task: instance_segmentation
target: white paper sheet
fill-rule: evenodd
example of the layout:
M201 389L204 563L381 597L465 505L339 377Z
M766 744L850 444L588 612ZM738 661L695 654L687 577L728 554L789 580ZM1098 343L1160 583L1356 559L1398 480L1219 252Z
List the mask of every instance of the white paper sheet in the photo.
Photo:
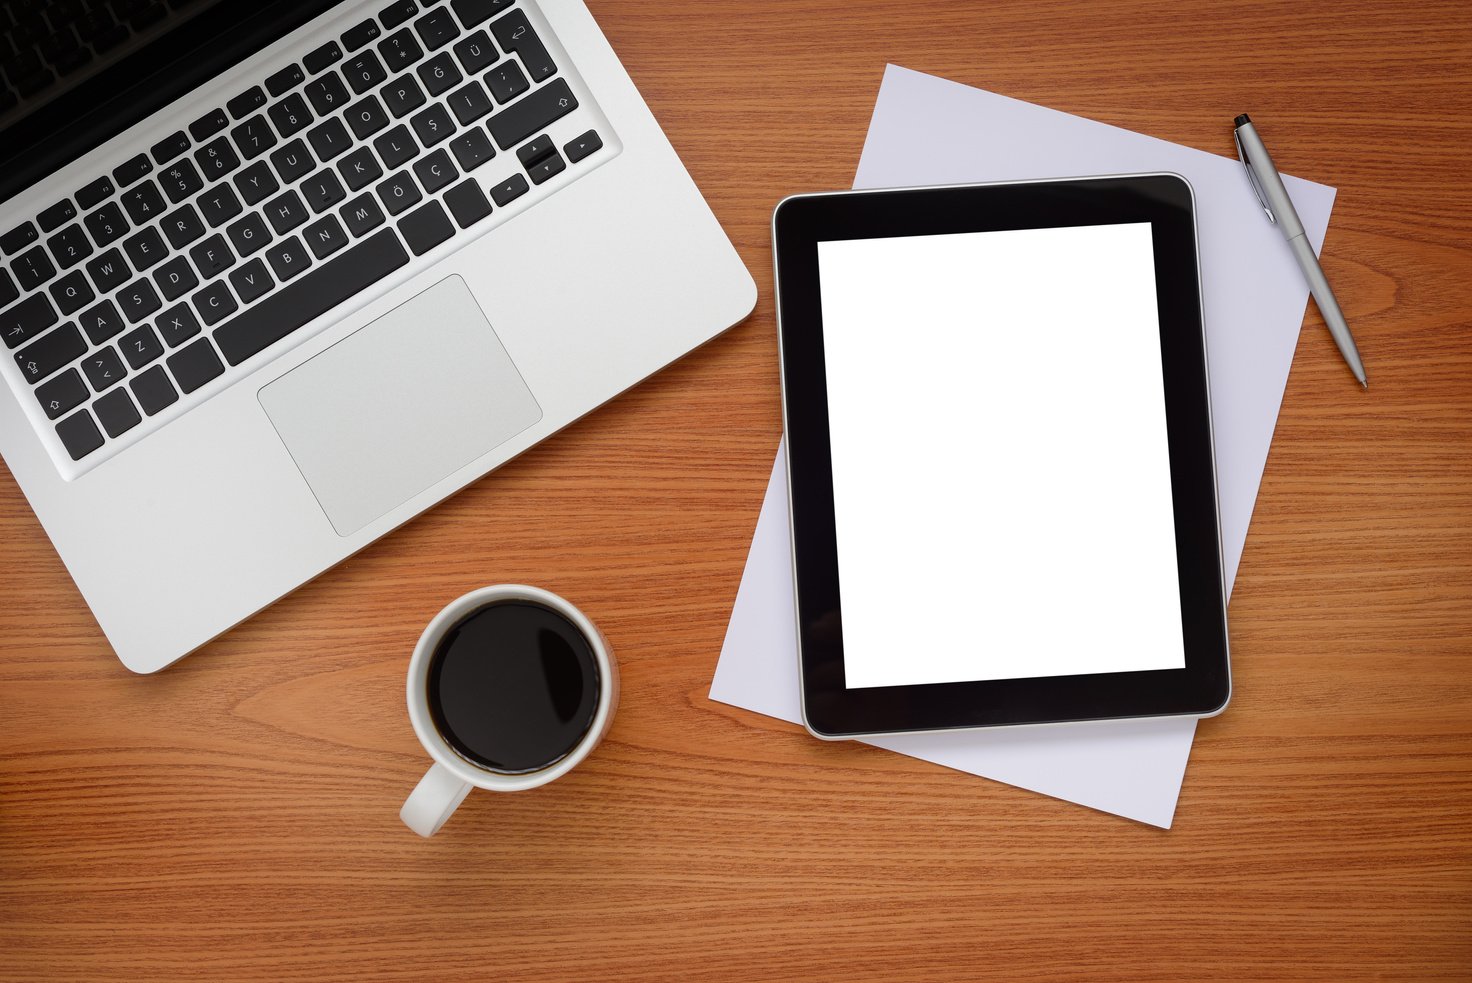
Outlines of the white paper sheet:
M886 69L855 183L860 188L1164 171L1185 175L1195 189L1220 495L1225 573L1229 584L1234 580L1304 313L1308 290L1281 234L1255 204L1240 162L893 66ZM1194 732L1194 720L1155 720L902 736L869 741L880 747L1162 827L1170 826ZM779 452L710 693L711 699L794 722L800 721L795 624L785 472ZM1285 182L1315 249L1322 246L1335 189L1285 176Z

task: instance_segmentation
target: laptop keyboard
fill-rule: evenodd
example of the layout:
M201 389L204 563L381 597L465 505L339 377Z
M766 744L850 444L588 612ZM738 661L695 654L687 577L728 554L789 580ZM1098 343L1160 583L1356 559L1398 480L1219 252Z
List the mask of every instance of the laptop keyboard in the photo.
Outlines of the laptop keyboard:
M466 237L488 216L603 149L596 128L558 146L544 131L580 105L536 27L513 0L397 0L369 19L333 38L128 160L120 161L72 194L0 236L0 337L71 460L79 461L124 438L179 401L197 403L233 367L278 344L298 329L445 242Z

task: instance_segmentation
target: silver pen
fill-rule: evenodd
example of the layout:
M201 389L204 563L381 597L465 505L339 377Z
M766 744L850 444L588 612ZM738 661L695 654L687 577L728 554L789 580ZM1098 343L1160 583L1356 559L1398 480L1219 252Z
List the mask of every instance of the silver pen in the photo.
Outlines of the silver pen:
M1363 363L1342 311L1312 248L1271 157L1247 114L1235 117L1234 138L1251 185L1270 221L1281 229L1307 281L1313 296L1337 347L1358 381L1367 389L1367 380Z

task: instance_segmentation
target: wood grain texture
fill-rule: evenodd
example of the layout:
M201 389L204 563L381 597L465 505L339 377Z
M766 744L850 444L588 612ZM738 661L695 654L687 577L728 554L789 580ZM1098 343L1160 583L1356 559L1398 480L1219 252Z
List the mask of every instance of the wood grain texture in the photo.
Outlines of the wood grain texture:
M757 279L763 296L751 320L159 676L137 679L117 663L8 472L0 471L0 975L5 980L731 980L1472 980L1472 10L1459 2L934 2L593 0L594 12ZM1232 152L1228 121L1245 109L1259 119L1283 169L1340 188L1323 261L1363 350L1373 388L1357 389L1312 309L1304 328L1231 608L1236 693L1230 712L1201 726L1173 831L1160 831L873 749L812 741L794 727L709 702L706 694L780 431L768 229L771 206L787 192L848 187L887 60L1220 153ZM402 672L417 632L446 600L500 580L538 583L570 597L603 626L623 665L624 699L608 742L565 782L527 794L473 797L438 838L426 844L399 826L397 808L426 763L402 709Z

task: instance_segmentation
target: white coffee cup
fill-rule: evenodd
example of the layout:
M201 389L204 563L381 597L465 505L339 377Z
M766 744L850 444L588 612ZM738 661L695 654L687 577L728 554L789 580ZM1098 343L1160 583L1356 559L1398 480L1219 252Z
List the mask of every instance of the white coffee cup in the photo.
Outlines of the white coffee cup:
M430 837L439 830L474 787L505 792L526 790L550 783L573 769L593 751L609 728L618 698L619 679L616 662L604 636L581 611L560 596L532 586L509 584L484 587L461 596L439 612L422 633L411 658L407 681L407 701L410 720L419 740L434 762L405 802L399 815L405 824L422 836ZM490 604L506 601L525 601L544 606L566 617L586 639L597 666L599 689L596 708L589 730L571 751L548 767L533 772L512 774L491 770L457 752L437 730L429 709L429 671L431 658L446 631L471 613Z

